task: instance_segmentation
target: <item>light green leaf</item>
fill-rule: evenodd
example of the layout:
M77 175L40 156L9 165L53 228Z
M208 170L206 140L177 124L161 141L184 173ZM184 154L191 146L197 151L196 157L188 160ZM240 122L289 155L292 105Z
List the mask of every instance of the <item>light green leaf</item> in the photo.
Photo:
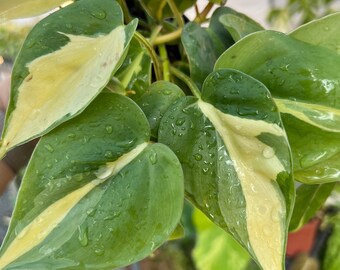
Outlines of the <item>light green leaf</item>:
M340 259L339 255L340 245L340 214L338 213L333 219L333 228L332 233L327 242L327 247L326 245L324 257L322 264L322 269L332 270L336 270L340 269Z
M290 230L297 230L300 228L310 220L320 208L328 197L332 191L336 183L328 183L330 184L309 185L303 184L297 188L296 193L296 199L292 216L289 227Z
M132 39L130 43L128 52L122 65L116 73L115 76L119 79L126 90L130 97L134 99L139 98L142 94L146 92L151 83L151 58L137 40Z
M246 252L231 236L227 234L220 228L210 221L200 212L196 210L193 215L195 226L197 229L197 241L193 253L193 259L198 270L223 270L227 269L238 270L244 270L247 265L250 258Z
M235 13L232 13L221 16L220 20L221 22L226 28L233 38L235 42L239 40L249 34L259 31L264 30L264 28L259 24L247 16L243 14L234 12Z
M291 36L299 40L315 45L327 48L332 50L340 54L340 37L339 33L340 21L340 13L336 13L313 21L301 26L289 34Z
M340 134L339 130L340 88L340 55L327 48L306 43L281 33L272 31L262 31L247 36L225 52L216 62L215 69L224 68L233 68L243 71L264 83L273 95L281 113L293 154L295 178L299 181L311 184L317 184L338 181L340 173Z
M178 223L181 216L183 201L183 177L181 167L175 155L165 145L149 143L149 128L146 118L136 104L122 95L110 93L103 93L79 116L60 126L40 140L26 171L8 233L0 252L0 269L110 269L123 266L146 257L167 240Z
M268 91L264 85L247 75L236 70L224 69L211 73L203 84L202 98L188 97L180 98L166 113L161 121L158 139L170 147L177 155L181 161L185 177L186 196L216 224L233 235L236 239L264 269L283 269L286 234L294 199L294 187L292 182L290 152L286 136L282 126L278 111Z
M14 66L12 77L11 98L7 113L0 151L0 157L14 147L48 132L59 124L68 120L81 112L107 84L113 73L120 65L126 49L135 30L137 23L136 19L125 27L123 23L122 13L120 7L115 1L107 0L90 1L92 0L84 0L75 3L51 15L36 25L27 38Z
M159 125L163 115L169 107L171 105L179 98L185 96L182 90L176 85L172 83L165 81L157 81L150 86L147 92L142 95L136 102L144 112L149 122L151 130L151 135L155 138L157 138Z
M39 15L51 10L59 6L65 2L68 2L65 0L13 0L9 1L5 0L0 0L0 23L6 22L6 21L14 19L25 18Z

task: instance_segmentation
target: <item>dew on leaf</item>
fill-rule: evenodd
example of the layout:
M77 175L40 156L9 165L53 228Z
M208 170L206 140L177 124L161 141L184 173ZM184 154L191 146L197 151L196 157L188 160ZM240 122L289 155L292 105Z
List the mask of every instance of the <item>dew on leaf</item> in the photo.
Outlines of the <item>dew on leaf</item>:
M87 226L84 226L78 225L78 239L80 244L85 247L86 246L88 245L88 237Z
M45 144L44 147L45 149L52 153L53 151L54 153L54 148L49 144Z
M202 155L198 153L197 152L194 156L195 160L197 161L201 161L202 159Z

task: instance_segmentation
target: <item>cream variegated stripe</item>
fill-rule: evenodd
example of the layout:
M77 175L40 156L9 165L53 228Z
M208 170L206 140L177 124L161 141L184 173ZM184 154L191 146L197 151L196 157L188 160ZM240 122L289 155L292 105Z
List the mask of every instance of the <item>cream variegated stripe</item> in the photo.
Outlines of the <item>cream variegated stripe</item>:
M70 193L51 205L42 212L17 235L0 258L0 269L2 269L30 250L44 241L44 240L57 226L76 205L86 195L97 186L109 178L115 175L134 159L147 147L148 143L141 144L131 151L121 156L120 158L113 162L108 163L99 169L96 175L98 177L84 186Z
M254 252L260 264L265 270L282 269L282 265L284 244L284 226L282 226L282 221L286 215L284 198L282 196L273 185L279 173L285 170L282 164L275 154L274 149L263 143L256 137L262 133L269 133L278 136L285 136L284 131L280 127L275 124L271 124L261 120L256 120L246 119L223 113L210 104L202 101L198 101L198 105L202 112L212 123L225 144L242 187L243 194L246 201L246 221L249 241ZM226 216L229 213L221 213Z
M1 153L6 151L14 146L42 133L53 125L57 121L68 115L75 115L87 105L99 92L101 88L105 86L124 51L125 42L126 34L125 36L124 26L119 26L107 35L100 35L93 37L81 36L59 33L66 36L71 40L65 46L54 52L40 57L27 64L29 73L18 89L18 97L16 106L10 117L8 125L3 138Z
M325 106L316 104L312 104L296 101L280 99L274 99L278 107L280 112L283 113L290 114L299 119L307 123L326 131L335 132L340 132L340 110L335 108Z

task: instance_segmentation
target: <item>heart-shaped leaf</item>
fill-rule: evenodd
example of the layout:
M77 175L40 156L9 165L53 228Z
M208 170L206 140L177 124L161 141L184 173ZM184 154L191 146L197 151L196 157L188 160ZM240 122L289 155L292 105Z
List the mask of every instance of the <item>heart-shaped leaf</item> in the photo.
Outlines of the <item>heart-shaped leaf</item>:
M159 141L169 146L177 155L181 161L185 177L185 186L187 197L216 224L232 234L235 239L239 242L264 269L283 269L286 235L294 198L294 187L292 179L290 151L285 132L282 127L280 116L274 103L267 89L262 83L239 71L227 69L221 69L209 75L204 83L201 100L190 96L179 99L166 113L161 121L159 132Z
M179 161L165 145L149 143L149 128L147 120L137 105L128 98L118 94L103 93L78 117L62 125L41 139L35 151L25 174L8 233L1 249L0 269L111 269L129 264L150 254L168 238L178 223L181 216L184 196L183 176Z
M80 113L106 85L113 73L120 65L126 49L135 30L137 22L136 20L125 27L123 23L122 12L119 5L115 1L107 0L83 0L74 3L49 16L36 25L27 38L14 66L12 77L11 96L4 129L0 151L0 158L6 152L14 147L48 132L56 126Z
M282 115L283 120L293 152L295 178L301 182L313 184L332 182L339 180L340 170L340 102L339 98L340 86L340 55L335 51L327 48L306 43L278 32L270 31L262 31L248 36L241 40L222 55L216 63L215 69L224 68L234 68L249 74L264 83L272 93Z

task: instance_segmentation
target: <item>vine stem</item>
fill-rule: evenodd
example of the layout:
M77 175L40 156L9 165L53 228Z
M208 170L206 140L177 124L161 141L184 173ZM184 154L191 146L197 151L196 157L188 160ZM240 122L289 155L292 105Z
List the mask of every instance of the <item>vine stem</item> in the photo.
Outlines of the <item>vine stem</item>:
M166 47L164 44L160 44L158 48L159 48L160 57L161 57L163 69L163 74L164 80L169 81L170 81L170 63L169 61L167 52Z
M194 22L200 23L204 21L206 18L208 14L214 5L212 2L209 2L206 6L201 13L200 12L194 20Z
M148 52L151 58L152 58L155 74L157 80L162 80L162 70L161 65L159 61L158 56L154 50L152 46L148 40L142 35L138 32L136 31L134 35L134 36L145 48Z
M173 41L179 38L181 38L180 37L182 33L182 28L178 28L178 29L170 33L159 36L155 38L153 44L156 45L162 44Z
M122 9L124 15L125 23L127 24L132 21L132 19L130 15L129 10L125 1L126 0L118 0L119 3Z
M184 24L184 22L183 18L176 5L174 1L172 0L167 0L167 2L171 10L174 15L174 18L175 16L177 22L178 22L179 27L183 28Z
M199 99L201 99L201 95L200 91L196 85L192 80L192 79L185 74L181 71L176 68L172 67L170 67L170 72L175 76L184 82L189 88L193 95Z

